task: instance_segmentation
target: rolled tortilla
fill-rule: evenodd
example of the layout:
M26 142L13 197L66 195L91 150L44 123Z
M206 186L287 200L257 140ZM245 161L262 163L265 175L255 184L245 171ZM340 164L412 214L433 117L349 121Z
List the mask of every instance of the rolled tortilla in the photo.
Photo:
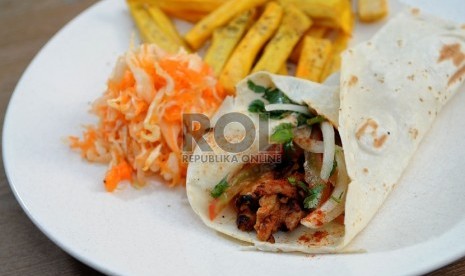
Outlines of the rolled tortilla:
M306 104L310 110L326 117L339 131L344 151L345 162L350 182L345 201L345 216L344 225L331 222L318 229L308 228L302 225L290 233L279 232L274 234L275 244L259 241L255 232L244 232L238 229L235 222L236 214L232 208L227 208L214 220L209 220L208 205L212 199L209 192L224 176L241 168L241 157L258 153L258 141L245 151L238 154L229 153L215 146L212 133L206 134L205 139L213 148L213 153L202 152L198 147L194 155L235 155L238 162L194 162L189 165L187 179L187 194L192 208L207 226L225 234L250 243L258 249L270 251L297 251L309 253L342 252L347 244L369 223L399 179L439 111L456 92L463 82L465 75L465 28L421 13L417 10L402 13L388 23L369 41L350 49L343 54L340 86L322 85L290 77L278 76L261 72L250 76L238 85L236 99L227 99L217 115L233 112L245 113L258 125L258 116L247 111L248 104L260 96L249 90L246 83L249 79L260 85L278 88L297 103ZM241 133L241 129L232 127L227 134L231 142L238 141L251 133ZM271 128L284 122L295 123L296 117L292 115L274 122Z

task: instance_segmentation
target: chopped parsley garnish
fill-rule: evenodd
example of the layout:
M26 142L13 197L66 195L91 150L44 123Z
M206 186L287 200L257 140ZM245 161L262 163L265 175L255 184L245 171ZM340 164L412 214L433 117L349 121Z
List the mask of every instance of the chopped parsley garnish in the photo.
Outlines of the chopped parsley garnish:
M264 102L260 100L255 100L249 105L248 110L249 112L256 113L266 113L265 106Z
M229 186L228 182L226 181L226 177L224 177L213 189L210 194L213 198L217 198L221 196L226 190Z
M292 160L292 156L294 155L295 151L294 144L292 140L289 141L283 144L283 148L284 156L283 154L284 159L283 162L287 162Z
M302 181L299 181L295 179L297 178L290 176L292 177L288 177L288 181L291 185L296 186L298 186L307 193L311 192L310 191L307 185Z
M294 126L290 123L282 123L276 127L274 133L270 136L271 141L280 144L285 144L289 142L292 142L293 138L293 130Z
M302 181L298 181L296 178L291 176L287 178L290 184L294 186L298 186L308 194L304 200L304 207L307 209L313 209L317 207L320 201L322 194L323 189L324 191L325 185L323 184L319 184L310 189L307 185L307 184ZM342 194L339 197L342 198ZM338 204L340 202L339 198Z
M322 191L324 190L325 186L324 184L318 184L309 190L308 195L304 200L304 207L307 209L313 209L317 207L321 198Z
M249 89L256 93L263 93L262 98L268 101L269 104L298 104L291 100L280 90L276 88L267 88L256 84L252 81L248 79L247 84ZM266 116L272 119L281 119L287 116L293 112L285 110L281 111L271 111L269 112L265 110L265 103L260 100L254 100L249 106L248 112L257 113L261 116Z
M305 114L300 113L297 118L297 126L301 126L307 123L307 121L309 118L309 116Z
M311 125L310 126L314 124L320 123L326 120L325 119L323 116L317 115L319 116L316 116L307 120L307 125Z
M262 86L258 85L257 85L253 82L250 80L248 80L247 83L249 89L256 93L263 93L268 89Z
M292 185L296 185L297 180L293 177L289 177L287 178L289 183Z
M277 89L272 89L274 90L268 89L264 92L264 94L263 98L265 98L271 104L294 104L281 90Z

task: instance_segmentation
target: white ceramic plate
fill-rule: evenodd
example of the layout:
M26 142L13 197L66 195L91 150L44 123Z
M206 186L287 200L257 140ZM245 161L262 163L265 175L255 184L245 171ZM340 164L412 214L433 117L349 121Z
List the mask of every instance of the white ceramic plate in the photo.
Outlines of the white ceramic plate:
M465 89L461 91L444 110L422 144L406 173L377 216L352 244L353 248L365 248L367 253L331 255L276 254L241 250L242 245L223 236L204 226L191 210L183 188L173 190L156 183L142 190L127 188L112 194L105 192L102 182L106 167L85 162L62 141L70 134L80 135L82 124L95 123L95 118L88 114L89 104L104 91L106 82L118 55L127 50L134 28L123 1L102 1L72 21L47 44L32 62L19 83L10 103L4 125L3 148L5 168L12 188L18 200L31 219L53 241L76 258L106 273L140 275L147 274L180 275L287 275L291 270L294 275L339 273L356 275L367 274L413 274L422 273L444 265L465 255L465 163L463 142L465 138ZM465 4L458 0L452 9L446 10L446 1L428 1L429 8L450 16L464 14ZM357 27L355 41L369 38L382 24ZM393 13L400 6L391 1Z

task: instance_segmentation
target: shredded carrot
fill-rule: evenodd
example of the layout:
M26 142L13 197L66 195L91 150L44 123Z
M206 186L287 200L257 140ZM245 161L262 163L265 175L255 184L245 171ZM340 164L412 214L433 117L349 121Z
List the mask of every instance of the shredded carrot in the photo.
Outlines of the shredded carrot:
M132 178L132 168L127 162L123 161L117 165L112 167L107 173L104 181L106 190L110 192L114 191L116 188L119 182L123 180L131 180Z
M105 188L110 192L115 190L120 182L126 180L137 186L145 185L150 176L161 175L170 187L185 183L187 164L182 163L182 113L201 113L211 117L219 106L226 95L210 68L198 55L181 52L173 55L165 53L155 45L144 44L138 48L128 52L118 60L112 75L108 81L105 93L93 103L91 112L98 116L99 122L95 125L86 127L82 139L73 136L69 137L70 147L79 151L87 161L108 163L109 167L105 179Z

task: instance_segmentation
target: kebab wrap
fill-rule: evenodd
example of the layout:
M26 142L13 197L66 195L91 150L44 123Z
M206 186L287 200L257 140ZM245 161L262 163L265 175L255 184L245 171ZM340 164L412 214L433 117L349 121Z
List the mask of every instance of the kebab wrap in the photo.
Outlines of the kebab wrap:
M249 139L256 138L249 148L239 152L220 144L214 131L207 132L202 143L211 146L211 152L199 145L193 156L235 156L235 160L224 158L206 162L190 162L187 176L187 195L192 208L207 226L232 237L250 243L258 249L270 251L297 251L311 253L340 252L369 223L399 179L440 110L457 91L465 78L465 27L423 14L416 9L400 14L389 22L370 40L343 52L340 82L331 80L323 84L261 72L252 75L238 84L235 98L226 99L212 122L214 129L218 127L224 114L232 113L245 115L252 121L254 127L248 128L232 123L223 131L228 146ZM250 156L274 156L282 157L280 162L251 162ZM270 132L266 135L270 144L263 148L260 134L263 130L259 124L267 120Z

